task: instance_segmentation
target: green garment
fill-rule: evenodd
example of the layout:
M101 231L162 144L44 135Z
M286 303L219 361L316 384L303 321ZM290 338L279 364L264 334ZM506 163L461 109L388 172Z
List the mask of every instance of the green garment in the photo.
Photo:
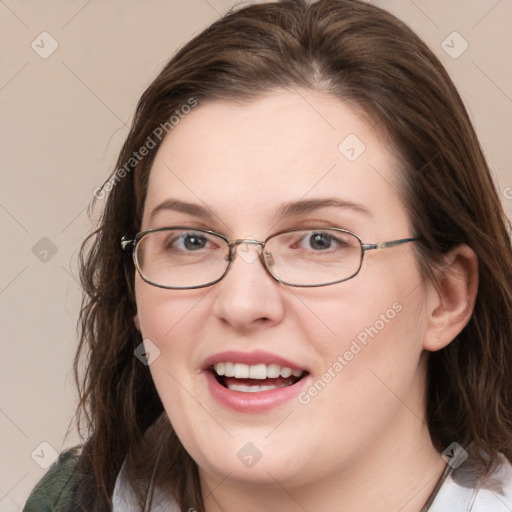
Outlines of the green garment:
M69 450L61 454L58 459L34 488L23 509L23 512L67 512L71 510L76 510L72 506L74 494L73 491L73 479L78 463L78 456L75 450Z

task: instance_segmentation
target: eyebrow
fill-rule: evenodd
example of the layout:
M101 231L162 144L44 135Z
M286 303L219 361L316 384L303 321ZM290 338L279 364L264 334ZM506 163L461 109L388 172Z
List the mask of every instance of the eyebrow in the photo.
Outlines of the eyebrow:
M307 214L322 208L337 208L350 209L361 213L367 216L372 216L371 212L363 205L346 200L335 198L316 199L302 200L286 203L279 208L275 219L280 220L294 216ZM208 219L216 216L213 210L201 205L173 199L167 199L155 207L150 213L149 218L151 220L159 213L163 211L171 211L183 213L193 216Z
M285 204L277 211L277 219L280 220L288 217L307 214L319 209L326 208L337 208L350 209L361 213L367 216L373 216L369 209L362 205L351 201L335 198L323 198L321 199L317 199L301 200Z
M159 212L166 211L171 211L183 213L196 217L209 218L215 216L214 212L210 209L201 205L172 199L168 199L156 206L150 213L149 218L151 221Z

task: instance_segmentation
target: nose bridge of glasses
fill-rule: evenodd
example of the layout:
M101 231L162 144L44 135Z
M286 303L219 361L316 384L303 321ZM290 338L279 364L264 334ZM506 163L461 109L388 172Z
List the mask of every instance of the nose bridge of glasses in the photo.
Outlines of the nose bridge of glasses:
M258 252L261 252L263 248L265 243L251 238L247 238L249 239L239 239L231 240L227 243L231 250L236 250L236 247L243 244L258 246Z
M232 260L236 253L240 257L247 263L252 263L261 257L264 253L265 242L258 241L253 238L248 238L244 239L239 239L231 240L227 243L230 249L230 260ZM242 246L244 247L237 252L237 246ZM251 250L250 247L252 246L256 246L257 250Z

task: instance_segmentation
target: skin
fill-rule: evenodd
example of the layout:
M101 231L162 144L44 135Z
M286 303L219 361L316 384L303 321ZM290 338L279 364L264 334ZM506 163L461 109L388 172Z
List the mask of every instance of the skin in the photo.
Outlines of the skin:
M137 323L145 339L150 339L161 351L150 369L167 414L185 448L198 463L206 511L343 511L347 510L419 511L445 466L433 446L424 419L426 351L440 349L454 339L470 318L477 289L476 258L468 247L459 247L446 257L446 271L437 288L421 278L415 257L414 243L366 254L361 272L350 281L319 288L291 288L272 280L258 260L248 263L239 254L227 276L214 286L195 290L165 290L146 284L136 275ZM216 230L231 238L264 238L284 228L330 226L352 229L365 242L372 243L412 236L410 222L399 192L399 162L384 138L367 125L349 106L332 97L308 91L292 92L278 91L244 105L215 101L199 105L167 136L157 154L150 176L141 230L182 224ZM207 357L226 350L264 350L291 360L310 372L305 389L325 373L363 330L375 324L396 303L402 309L306 406L294 399L266 413L243 414L226 409L211 398L201 366ZM334 197L362 205L368 213L349 208L328 207L278 220L277 211L291 201ZM149 216L154 208L170 197L208 207L213 213L208 219L170 210ZM356 134L367 148L351 163L337 148L349 134ZM250 469L242 465L236 454L249 441L261 451L262 459Z

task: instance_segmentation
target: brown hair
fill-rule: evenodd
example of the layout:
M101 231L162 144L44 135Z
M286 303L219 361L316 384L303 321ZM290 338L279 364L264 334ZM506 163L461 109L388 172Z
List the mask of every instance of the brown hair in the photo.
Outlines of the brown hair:
M158 445L165 451L158 477L169 484L181 509L203 509L196 464L185 451L167 419L147 368L133 355L142 338L132 322L136 311L133 291L134 267L120 248L120 236L139 231L149 173L160 142L143 158L132 158L152 134L192 99L200 103L216 99L247 102L268 91L300 87L327 93L359 109L386 133L403 163L404 193L415 235L419 237L418 260L425 275L430 277L446 252L460 244L468 244L479 258L480 286L473 317L458 338L441 351L429 354L427 390L427 419L433 444L441 452L453 441L486 452L488 465L496 460L499 452L512 460L512 252L507 220L475 133L459 95L439 60L407 26L385 11L357 0L322 0L311 4L303 0L287 0L277 3L256 4L227 14L183 47L161 72L140 99L130 132L121 151L98 229L84 243L81 254L81 276L85 294L80 320L81 338L75 365L80 392L80 407L91 435L82 448L76 489L87 511L108 511L115 480L124 460L133 484L154 465Z

